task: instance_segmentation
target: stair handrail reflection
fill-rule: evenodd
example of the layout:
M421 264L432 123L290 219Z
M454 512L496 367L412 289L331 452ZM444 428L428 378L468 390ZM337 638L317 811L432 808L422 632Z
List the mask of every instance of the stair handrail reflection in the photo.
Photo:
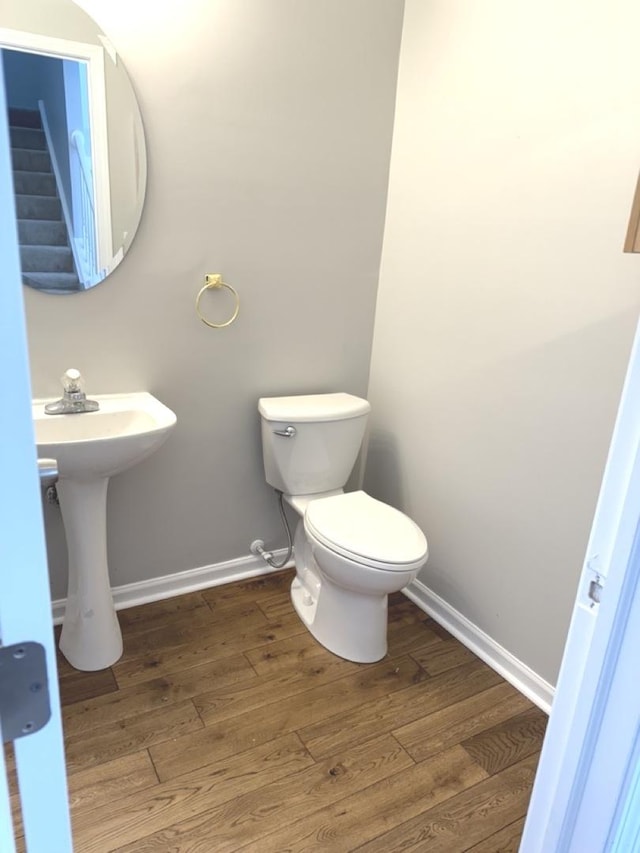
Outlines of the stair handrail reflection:
M79 256L74 241L71 237L73 232L69 201L67 198L62 180L56 151L49 125L45 104L43 100L38 100L38 107L53 171L64 220L67 232L70 236L69 240L76 271L80 280L80 284L83 289L86 285L83 282L80 274L81 268Z

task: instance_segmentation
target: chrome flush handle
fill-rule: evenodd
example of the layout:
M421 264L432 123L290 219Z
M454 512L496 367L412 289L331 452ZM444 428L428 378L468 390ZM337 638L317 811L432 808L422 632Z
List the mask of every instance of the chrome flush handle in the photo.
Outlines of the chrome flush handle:
M288 438L294 438L297 432L294 426L290 425L283 430L274 430L274 434Z

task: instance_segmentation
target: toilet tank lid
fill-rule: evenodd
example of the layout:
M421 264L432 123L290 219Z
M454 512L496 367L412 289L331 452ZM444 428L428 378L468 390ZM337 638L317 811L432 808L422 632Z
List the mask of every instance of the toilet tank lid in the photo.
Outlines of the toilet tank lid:
M364 399L345 393L334 393L307 395L274 397L264 397L259 399L259 411L264 420L281 422L285 421L292 422L330 421L348 419L368 414L371 408L369 403Z

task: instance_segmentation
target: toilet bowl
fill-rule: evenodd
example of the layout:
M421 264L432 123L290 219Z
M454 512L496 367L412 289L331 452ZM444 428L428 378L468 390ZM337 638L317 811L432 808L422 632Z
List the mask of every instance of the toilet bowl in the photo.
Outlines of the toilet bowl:
M290 590L293 606L310 633L328 650L346 659L363 663L378 662L387 652L387 598L389 593L399 591L414 579L428 557L427 542L421 530L407 515L360 491L344 493L343 488L357 457L370 408L366 400L345 393L260 399L260 407L266 481L282 492L299 517L294 540L296 575Z

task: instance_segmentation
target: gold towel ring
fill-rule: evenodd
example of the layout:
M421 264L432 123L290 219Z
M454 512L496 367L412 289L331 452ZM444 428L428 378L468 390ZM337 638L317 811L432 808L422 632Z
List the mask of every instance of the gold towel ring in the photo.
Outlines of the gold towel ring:
M198 293L195 302L197 313L201 321L211 328L223 328L232 324L237 317L239 312L240 302L238 294L234 288L222 280L222 275L218 274L207 274L205 277L205 284ZM204 292L213 288L218 289L223 287L231 291L235 298L235 308L232 315L227 321L220 323L214 323L204 317L200 308L200 301Z

